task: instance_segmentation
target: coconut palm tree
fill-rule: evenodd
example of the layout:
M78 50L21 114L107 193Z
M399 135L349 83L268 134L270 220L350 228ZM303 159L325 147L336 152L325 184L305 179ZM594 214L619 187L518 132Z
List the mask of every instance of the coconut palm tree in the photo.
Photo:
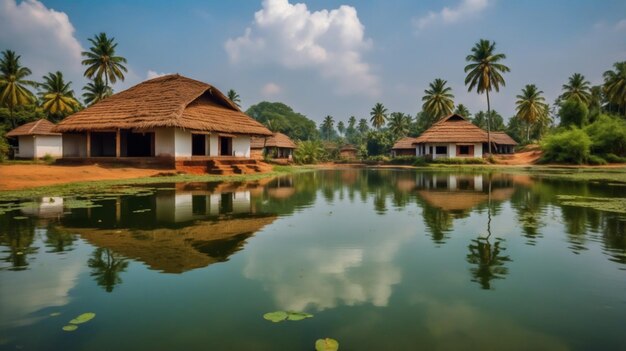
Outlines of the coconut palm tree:
M530 137L530 130L532 125L540 121L548 111L548 106L545 102L545 98L542 96L543 92L539 90L534 84L528 84L522 89L522 93L516 96L517 99L516 104L516 117L525 122L527 126L527 135L526 140L529 141Z
M372 109L370 113L371 117L370 121L375 128L379 129L385 124L387 117L387 110L384 106L384 105L380 103L376 103L376 104Z
M82 90L85 91L82 95L84 102L88 105L92 105L112 95L114 91L109 87L107 87L102 79L97 76L93 81L87 84Z
M499 91L500 86L506 86L502 74L511 70L500 62L506 58L506 54L495 53L495 44L497 43L482 39L471 49L472 53L466 57L466 61L471 63L464 68L466 75L465 84L468 85L468 92L475 88L478 94L486 93L487 101L487 116L491 115L489 92L493 90ZM488 122L488 150L491 154L491 126Z
M458 104L454 112L454 113L462 116L469 119L470 117L471 119L471 114L470 112L465 105L462 104Z
M42 103L42 107L51 119L61 118L68 115L77 110L80 106L79 102L75 99L73 90L70 88L71 82L66 82L65 83L62 72L58 71L55 73L50 73L46 76L43 77L43 82L40 86L40 99Z
M395 112L390 114L389 123L389 129L392 134L394 138L398 139L407 135L410 127L411 120L410 116L400 112Z
M452 113L454 106L453 100L454 96L451 92L451 87L446 87L447 81L438 78L429 84L429 89L424 90L425 96L422 97L423 104L422 107L425 112L429 114L437 120Z
M342 137L345 131L346 130L345 125L343 121L339 121L337 125L337 129L339 133Z
M81 63L87 67L83 75L93 80L95 77L104 78L105 86L109 88L109 82L114 84L119 79L124 82L124 72L127 72L127 68L123 65L128 62L124 57L116 56L116 48L118 44L115 42L115 38L108 38L106 33L101 33L87 40L92 44L88 51L82 52L82 56L85 58Z
M327 140L330 140L330 136L331 137L334 124L334 120L332 116L328 115L329 116L326 116L322 124L322 130Z
M589 105L591 98L591 89L590 82L586 80L582 74L578 73L574 73L568 80L568 83L562 86L563 92L561 96L561 100L564 101L571 99L577 100L584 103L584 104Z
M626 114L626 61L614 63L615 70L609 70L603 73L604 81L604 89L609 102L618 106L618 108L622 108L622 113Z
M20 65L20 56L13 51L9 50L2 51L2 57L0 60L0 105L5 106L9 109L11 122L13 127L17 127L16 122L13 117L15 107L34 103L36 99L35 95L26 86L37 87L36 83L25 78L31 74L30 69Z
M227 96L229 100L230 100L239 107L241 107L241 100L239 95L235 90L231 89L229 91L228 89Z
M358 126L357 128L361 134L361 135L365 135L365 133L367 133L369 129L368 121L365 119L363 118L359 120Z

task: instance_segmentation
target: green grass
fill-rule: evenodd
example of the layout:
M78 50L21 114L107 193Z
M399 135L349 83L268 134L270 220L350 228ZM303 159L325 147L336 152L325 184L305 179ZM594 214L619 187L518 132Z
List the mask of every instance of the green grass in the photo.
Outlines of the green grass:
M272 172L258 174L238 175L223 176L219 175L197 175L183 174L168 176L148 177L129 179L111 180L107 180L84 182L78 182L46 186L17 190L0 191L0 201L12 201L18 199L32 198L46 196L84 196L126 194L131 194L137 192L141 192L140 189L129 188L129 186L138 185L146 185L168 183L191 182L235 182L252 181L272 177L308 171L312 170L312 167L289 166L274 166Z

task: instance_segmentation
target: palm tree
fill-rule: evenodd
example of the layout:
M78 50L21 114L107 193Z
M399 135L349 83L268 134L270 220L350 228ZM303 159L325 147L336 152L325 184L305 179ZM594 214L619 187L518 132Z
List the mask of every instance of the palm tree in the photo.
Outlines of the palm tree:
M384 105L380 103L376 103L376 104L372 109L370 113L371 117L370 121L375 128L379 129L384 125L387 118L387 110L384 106Z
M506 58L506 54L495 54L495 44L497 43L482 39L471 49L472 53L466 57L466 61L471 63L464 68L466 75L465 84L468 85L468 92L475 88L478 94L486 93L488 110L487 112L488 118L491 114L489 93L492 89L498 92L501 85L505 87L505 82L502 76L503 73L511 71L508 67L499 63ZM491 155L491 123L488 123L488 150Z
M357 128L361 134L362 135L363 135L368 132L369 128L368 121L365 119L363 118L359 120L358 126Z
M542 96L543 92L539 90L534 84L528 84L522 89L522 93L516 96L517 99L516 104L516 111L517 109L516 117L525 122L527 126L527 136L526 140L529 141L530 137L530 132L531 126L541 120L548 110L548 106L545 102L545 98Z
M348 121L348 129L354 129L356 125L357 121L355 116L351 116Z
M609 70L603 73L604 81L604 89L609 102L615 104L618 108L623 107L622 112L626 115L626 61L614 63L615 70Z
M390 114L389 125L389 129L393 136L397 139L406 136L409 130L411 121L411 117L400 112L395 112Z
M568 80L568 83L563 85L562 88L564 92L561 96L561 100L567 100L572 99L577 100L584 103L584 104L589 105L591 98L591 89L590 82L586 80L582 74L578 73L574 73Z
M424 90L425 96L422 97L423 105L422 107L425 112L429 114L437 120L452 113L454 106L453 100L454 96L451 92L451 87L446 87L447 81L440 79L436 79L431 83L429 85L429 89Z
M462 116L469 119L470 117L471 119L471 114L467 107L462 104L458 104L454 113Z
M345 125L343 121L339 121L337 125L338 132L343 136L343 135L345 131L346 130Z
M54 116L61 117L67 116L78 109L80 105L78 101L74 97L74 91L70 88L71 82L66 82L65 83L62 72L58 71L55 73L50 73L46 76L43 77L44 82L40 86L40 98L42 102L42 108L50 117Z
M334 124L334 120L332 116L329 115L325 117L325 118L322 125L322 130L325 135L327 140L330 140L330 136L331 137Z
M83 76L93 79L95 77L104 78L106 87L109 87L109 81L114 84L119 79L124 82L124 72L128 72L124 64L128 61L123 57L119 56L115 56L115 50L118 44L114 42L114 38L109 39L105 33L101 33L87 40L92 44L88 51L82 52L82 56L86 58L81 63L87 67Z
M229 91L228 89L227 95L228 99L232 101L233 103L239 107L241 107L241 101L240 97L236 91L232 89L230 89Z
M100 77L96 77L93 81L87 84L82 90L85 91L82 95L84 102L88 105L92 105L112 95L113 93L112 89L106 86L104 82Z
M15 107L30 104L36 102L36 97L26 86L36 87L37 83L24 79L32 73L29 68L21 66L19 61L21 56L17 55L13 51L5 50L2 54L0 61L0 105L5 106L10 110L10 118L13 128L17 127L16 122L13 117Z

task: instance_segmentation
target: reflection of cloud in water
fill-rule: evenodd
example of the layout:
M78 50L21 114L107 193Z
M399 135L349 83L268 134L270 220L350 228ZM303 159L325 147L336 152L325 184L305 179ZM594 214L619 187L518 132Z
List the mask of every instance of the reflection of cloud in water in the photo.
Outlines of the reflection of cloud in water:
M283 244L290 249L276 253L275 248L264 246L256 246L248 251L248 261L244 269L244 275L248 278L261 281L273 297L278 308L298 311L310 308L321 310L332 308L343 304L349 306L370 303L375 306L387 306L391 295L393 285L400 283L402 276L401 270L392 262L398 250L413 234L412 227L410 231L389 233L382 235L380 231L355 231L357 236L327 237L321 238L317 235L299 235L297 247L294 239L286 236L273 240L283 240ZM341 245L334 245L332 241L341 241Z

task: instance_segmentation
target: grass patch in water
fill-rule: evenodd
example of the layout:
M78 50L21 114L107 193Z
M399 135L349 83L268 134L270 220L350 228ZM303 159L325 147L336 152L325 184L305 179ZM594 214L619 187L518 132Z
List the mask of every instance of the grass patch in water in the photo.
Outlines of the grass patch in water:
M591 197L571 195L559 195L556 197L560 200L562 205L579 207L590 208L596 210L626 214L626 198L615 198L595 197Z

